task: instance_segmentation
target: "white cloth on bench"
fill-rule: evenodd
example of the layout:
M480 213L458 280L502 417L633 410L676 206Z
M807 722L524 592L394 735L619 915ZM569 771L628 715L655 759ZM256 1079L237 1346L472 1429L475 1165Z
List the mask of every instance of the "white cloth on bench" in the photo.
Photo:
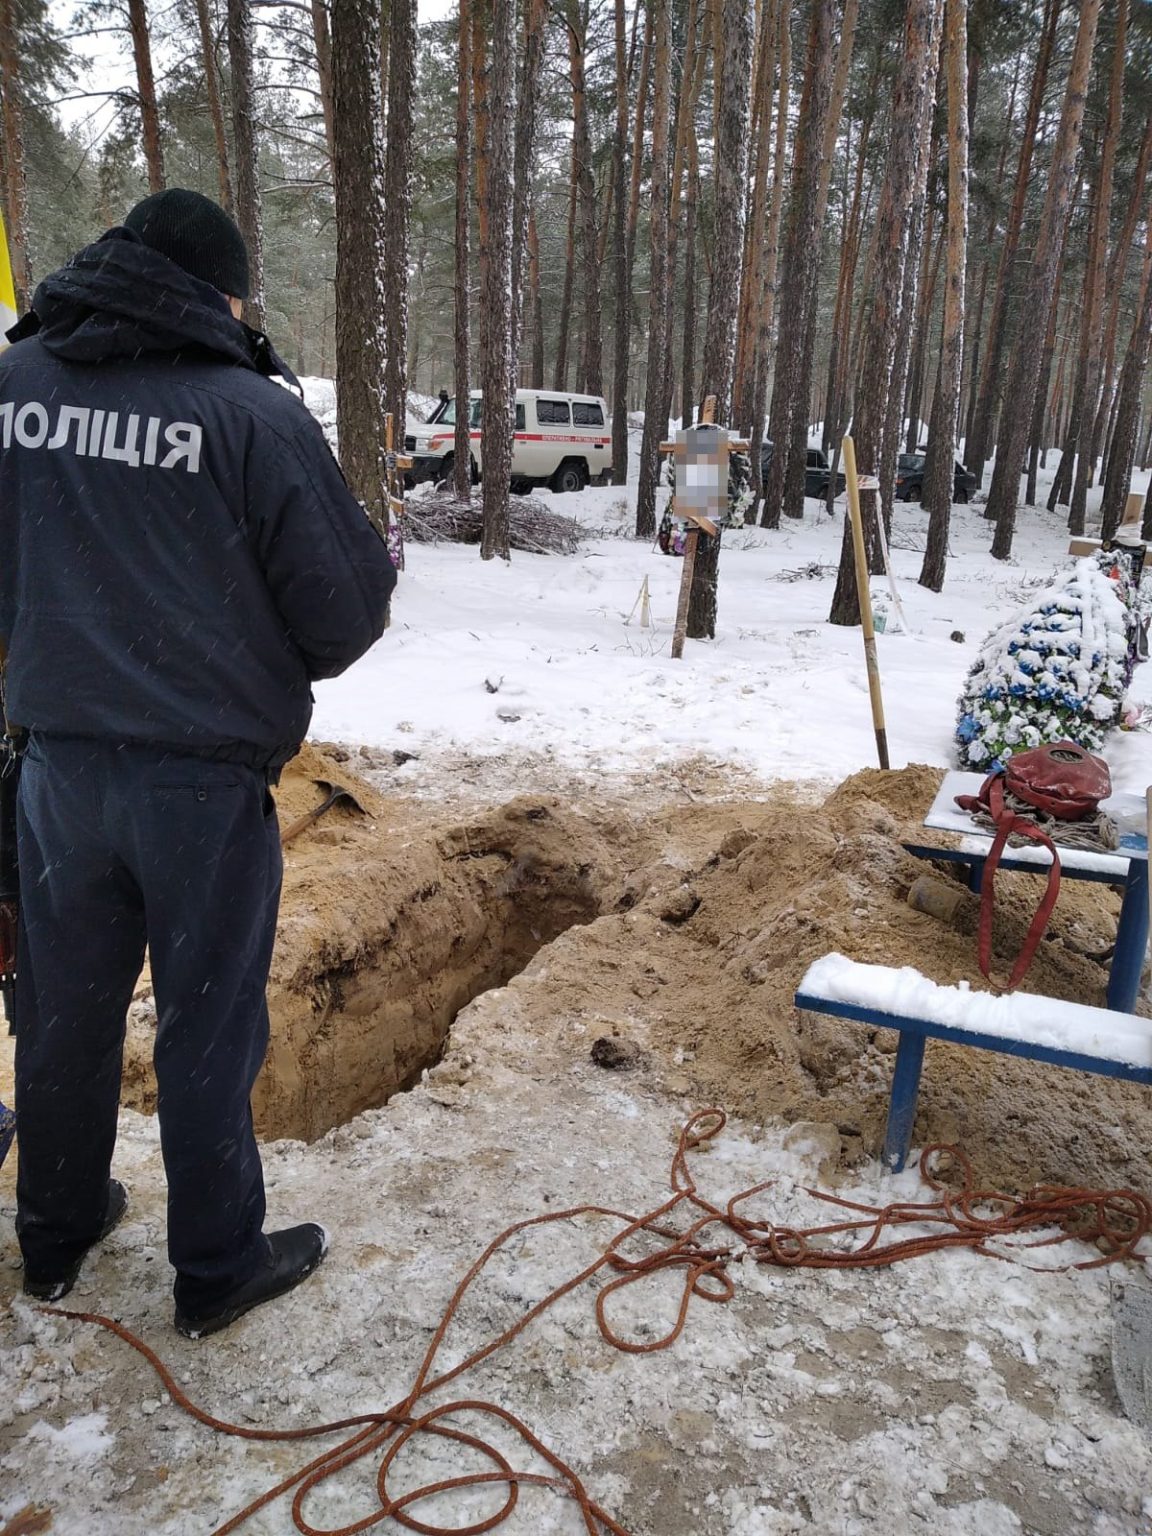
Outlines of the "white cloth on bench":
M1152 1019L1021 992L1000 996L970 988L965 982L954 986L938 984L911 967L897 968L854 961L832 953L814 962L799 985L797 995L834 1003L842 1003L901 1018L1141 1068L1152 1068Z

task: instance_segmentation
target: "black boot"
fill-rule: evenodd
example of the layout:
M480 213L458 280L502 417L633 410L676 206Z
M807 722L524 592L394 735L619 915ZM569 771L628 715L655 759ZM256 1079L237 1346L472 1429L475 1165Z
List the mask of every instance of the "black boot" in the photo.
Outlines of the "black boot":
M327 1252L328 1238L324 1228L314 1223L306 1223L267 1235L267 1256L252 1276L225 1296L208 1314L200 1315L186 1312L177 1306L173 1326L186 1337L197 1339L221 1330L255 1307L288 1292L310 1275L319 1265Z
M104 1220L96 1237L67 1270L53 1274L39 1274L25 1269L23 1281L23 1293L41 1301L56 1302L64 1298L72 1289L79 1275L85 1258L90 1249L109 1235L122 1219L127 1207L127 1192L119 1180L109 1179L108 1200Z

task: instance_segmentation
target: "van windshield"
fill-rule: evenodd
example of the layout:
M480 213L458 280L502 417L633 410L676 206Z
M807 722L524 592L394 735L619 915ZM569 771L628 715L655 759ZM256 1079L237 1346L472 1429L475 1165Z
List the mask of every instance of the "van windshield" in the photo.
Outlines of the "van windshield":
M454 425L456 421L456 403L454 397L447 402L442 413L438 420L437 425ZM482 403L480 399L471 399L470 404L470 427L479 427L481 423L481 407Z

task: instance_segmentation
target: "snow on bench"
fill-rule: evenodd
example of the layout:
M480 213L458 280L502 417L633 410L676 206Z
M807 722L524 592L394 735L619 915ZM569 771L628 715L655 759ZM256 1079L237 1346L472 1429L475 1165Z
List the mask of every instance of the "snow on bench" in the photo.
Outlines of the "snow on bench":
M926 1038L932 1037L1109 1076L1152 1084L1152 1019L1021 992L1000 996L961 985L938 985L912 967L897 968L854 961L833 953L815 962L803 977L794 999L797 1008L861 1021L901 1032L890 1099L883 1161L896 1171L904 1166L910 1145Z

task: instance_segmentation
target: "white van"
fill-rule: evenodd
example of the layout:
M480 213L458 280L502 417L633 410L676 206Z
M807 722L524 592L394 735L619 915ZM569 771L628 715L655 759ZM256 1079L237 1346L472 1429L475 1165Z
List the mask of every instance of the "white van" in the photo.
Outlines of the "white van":
M558 492L578 491L593 483L607 483L611 473L611 433L604 398L556 391L517 390L511 488L518 493L543 484ZM405 449L415 462L409 474L412 483L450 479L453 472L456 399L450 398L437 409L432 420L405 435ZM481 476L481 392L472 391L470 401L470 430L473 482Z

